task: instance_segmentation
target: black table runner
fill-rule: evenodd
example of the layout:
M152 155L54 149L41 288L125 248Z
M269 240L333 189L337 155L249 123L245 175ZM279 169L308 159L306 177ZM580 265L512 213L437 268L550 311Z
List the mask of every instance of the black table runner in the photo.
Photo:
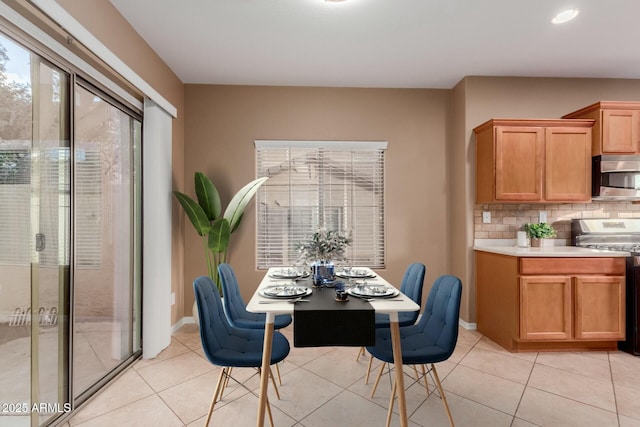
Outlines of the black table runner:
M335 300L335 290L331 288L313 288L313 294L306 298L310 302L299 302L294 305L294 347L344 346L370 346L375 344L375 310L367 301L351 296L347 302L340 302Z

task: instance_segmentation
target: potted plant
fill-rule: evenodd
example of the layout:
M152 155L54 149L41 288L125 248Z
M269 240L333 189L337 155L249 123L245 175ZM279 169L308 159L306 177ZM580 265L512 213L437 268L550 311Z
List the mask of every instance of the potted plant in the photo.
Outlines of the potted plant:
M314 282L320 282L324 279L333 279L334 273L334 266L333 261L344 260L346 247L350 245L352 241L348 233L341 231L334 231L321 227L306 240L297 244L300 261L311 265Z
M211 181L202 172L196 172L194 177L197 202L185 194L178 191L173 192L180 203L194 228L202 240L209 277L213 279L221 295L222 291L217 268L220 263L225 263L231 235L238 227L244 214L244 210L259 188L268 178L266 177L256 179L247 184L235 194L223 214L221 202L218 191Z
M524 229L531 240L531 246L533 247L548 246L545 244L543 244L543 239L552 238L556 236L556 231L550 224L544 223L533 223L531 224L525 224Z

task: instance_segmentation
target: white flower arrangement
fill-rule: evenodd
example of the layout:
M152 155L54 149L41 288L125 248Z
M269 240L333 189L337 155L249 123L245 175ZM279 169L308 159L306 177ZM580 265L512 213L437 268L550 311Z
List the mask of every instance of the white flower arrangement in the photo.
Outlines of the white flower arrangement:
M309 262L320 261L326 262L344 260L346 247L353 243L349 233L342 231L336 231L328 230L324 227L322 227L306 240L297 244L297 249L301 260Z

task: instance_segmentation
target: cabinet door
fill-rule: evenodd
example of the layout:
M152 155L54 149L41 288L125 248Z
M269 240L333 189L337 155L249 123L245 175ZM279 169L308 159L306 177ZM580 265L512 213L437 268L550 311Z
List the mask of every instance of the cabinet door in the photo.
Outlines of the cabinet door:
M524 340L566 340L571 338L571 278L567 276L520 276L520 338Z
M625 340L625 277L599 276L580 276L575 278L575 287L574 296L575 312L574 316L575 338L585 340Z
M589 201L591 197L591 129L583 128L559 127L546 128L545 143L545 200L554 201Z
M495 171L496 201L542 201L542 175L544 168L544 127L497 126L495 130L495 140L496 160Z
M636 110L624 110L606 109L602 111L602 152L613 154L631 154L640 152L640 112Z

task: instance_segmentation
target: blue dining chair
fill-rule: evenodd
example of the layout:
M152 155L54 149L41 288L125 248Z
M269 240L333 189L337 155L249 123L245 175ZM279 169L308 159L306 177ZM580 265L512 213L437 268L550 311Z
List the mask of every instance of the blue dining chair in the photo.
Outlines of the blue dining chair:
M209 424L215 405L222 392L223 387L227 383L229 378L233 379L253 394L254 393L238 381L231 377L230 373L232 367L250 367L259 369L262 365L264 330L236 328L230 324L224 313L220 296L213 280L207 276L200 276L193 283L200 324L200 337L205 356L212 364L222 367L217 383L206 420L205 427ZM272 365L285 359L290 350L289 342L283 334L274 331L270 364ZM266 396L267 410L271 426L273 427L273 421L268 398Z
M223 301L226 315L231 325L235 327L249 329L265 329L266 314L262 313L251 313L246 310L246 304L241 295L237 278L230 264L223 263L218 266L218 270L222 287L224 297ZM275 316L274 327L276 330L284 328L292 323L292 317L288 314Z
M462 286L460 279L451 275L443 275L438 278L431 289L426 304L425 311L417 324L400 328L402 359L403 365L421 365L430 364L429 372L433 372L433 376L452 427L454 423L434 364L448 359L454 351L457 342L459 317ZM391 331L385 328L376 330L376 342L374 346L367 347L367 351L374 357L385 363L394 363L393 355ZM389 426L396 390L396 385L394 381L387 422ZM423 371L422 376L427 375ZM373 393L377 384L377 380L374 389Z
M426 269L425 265L421 263L412 263L407 267L401 284L400 291L420 306L422 302L422 296L424 280ZM414 325L419 315L420 310L409 312L402 312L398 313L399 327ZM375 328L390 328L390 319L388 314L376 313L375 318ZM365 384L369 383L368 382L373 360L373 357L371 356L368 363L367 372L365 379ZM356 360L364 353L364 348L361 348Z
M223 263L218 266L218 270L224 296L223 301L226 316L232 326L239 328L252 329L265 329L266 314L262 313L254 313L246 311L246 304L241 295L237 278L233 269L228 263ZM292 323L292 317L288 314L284 314L275 316L274 325L275 330L281 329L286 327ZM276 365L276 371L280 385L282 385L281 377L278 365ZM279 393L274 383L278 397L279 399Z

